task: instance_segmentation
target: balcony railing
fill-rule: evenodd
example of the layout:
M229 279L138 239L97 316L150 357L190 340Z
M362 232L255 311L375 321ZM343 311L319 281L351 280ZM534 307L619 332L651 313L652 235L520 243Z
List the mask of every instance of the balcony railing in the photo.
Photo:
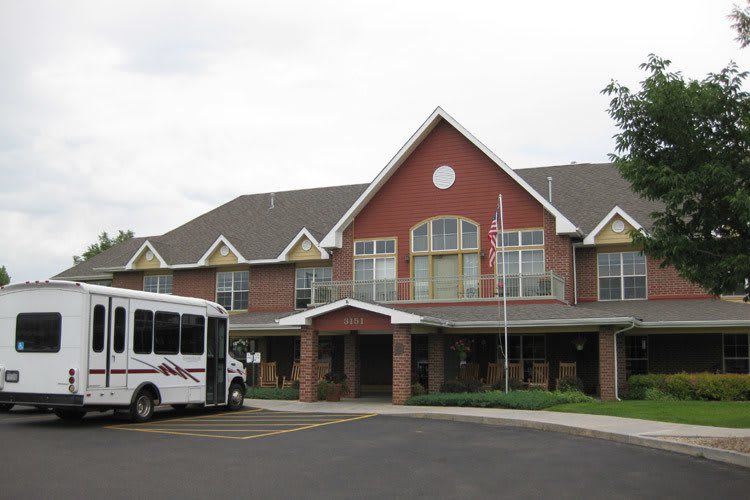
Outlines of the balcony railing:
M513 300L528 300L551 299L564 300L565 280L551 272L541 274L507 275L505 287L501 284L502 278L495 275L485 275L454 277L403 278L380 280L321 282L312 282L312 305L319 305L347 298L371 302L395 303L412 302L467 301L498 300L502 295L504 289L507 298Z

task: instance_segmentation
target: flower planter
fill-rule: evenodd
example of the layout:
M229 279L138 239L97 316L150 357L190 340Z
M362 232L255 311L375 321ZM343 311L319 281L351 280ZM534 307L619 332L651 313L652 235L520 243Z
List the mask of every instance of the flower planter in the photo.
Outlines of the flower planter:
M341 398L342 392L342 384L334 384L332 390L328 391L326 395L326 401L331 402L339 402Z

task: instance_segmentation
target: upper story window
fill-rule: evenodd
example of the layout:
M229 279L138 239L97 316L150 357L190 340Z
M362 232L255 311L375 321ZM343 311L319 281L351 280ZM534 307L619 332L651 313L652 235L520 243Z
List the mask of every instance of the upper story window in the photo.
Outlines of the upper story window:
M249 277L249 271L232 271L228 272L217 272L217 302L228 310L240 310L247 309L248 305Z
M332 282L332 267L314 267L312 268L300 268L296 269L295 291L295 308L304 310L311 301L312 293L312 282Z
M173 285L173 275L152 275L144 277L144 291L149 292L165 294L171 294Z
M412 230L412 252L436 252L466 250L477 250L479 246L478 227L475 223L464 219L456 218L437 218L419 225Z
M599 253L597 257L599 282L599 300L622 300L645 299L647 295L646 280L646 257L640 252L615 252L613 253Z
M354 277L355 282L361 282L355 284L355 298L370 301L386 301L395 299L396 279L396 239L379 239L377 240L359 241L355 242Z
M505 231L503 235L503 242L505 247L536 246L544 246L544 233L542 229L532 229L534 230Z

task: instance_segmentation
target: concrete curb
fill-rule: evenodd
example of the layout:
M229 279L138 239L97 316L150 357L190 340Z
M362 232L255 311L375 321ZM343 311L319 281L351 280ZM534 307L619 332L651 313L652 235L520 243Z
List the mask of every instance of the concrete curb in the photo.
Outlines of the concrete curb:
M668 436L653 437L646 435L630 435L552 423L497 417L487 417L434 413L422 413L417 412L406 414L389 414L388 416L455 421L526 428L593 438L669 451L726 463L743 467L750 469L750 455L733 451L665 440Z

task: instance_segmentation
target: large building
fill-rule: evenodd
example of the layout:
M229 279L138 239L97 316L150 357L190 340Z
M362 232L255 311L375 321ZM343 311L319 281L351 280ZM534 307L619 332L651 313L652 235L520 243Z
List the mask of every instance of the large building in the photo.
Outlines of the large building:
M587 392L614 400L631 373L717 371L749 373L750 306L716 299L632 246L630 232L650 230L650 214L660 206L638 197L611 164L578 164L514 171L444 111L438 107L370 184L343 186L241 196L163 235L132 239L59 274L56 279L109 282L118 287L198 297L216 301L232 312L230 336L255 338L264 361L276 361L279 375L291 376L293 363L300 363L300 400L314 401L318 362L346 374L353 395L390 392L396 405L410 397L412 383L419 382L433 392L471 366L484 378L489 366L503 357L498 337L504 325L500 296L507 300L508 357L521 371L520 378L531 377L534 363L545 363L552 381L558 376L560 363L574 363ZM505 252L498 250L496 266L488 234L498 203L498 195L502 195ZM458 340L471 348L466 354L454 350ZM505 286L500 278L504 260L506 273Z

